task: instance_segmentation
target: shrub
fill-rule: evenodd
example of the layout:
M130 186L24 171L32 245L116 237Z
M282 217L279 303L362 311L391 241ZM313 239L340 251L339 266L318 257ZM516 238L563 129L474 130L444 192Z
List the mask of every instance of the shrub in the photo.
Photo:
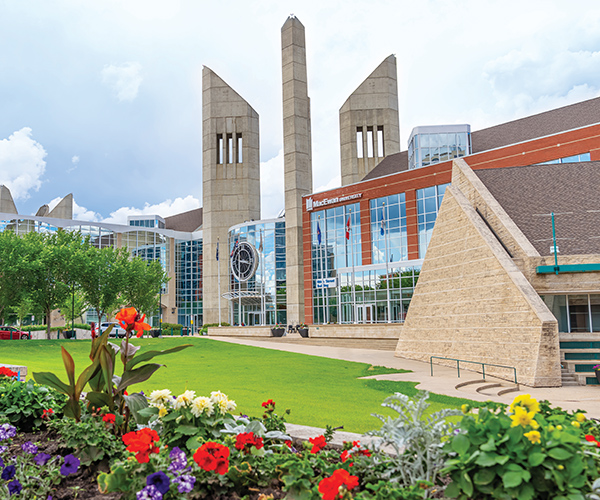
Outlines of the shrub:
M37 384L31 379L26 382L22 382L12 379L2 379L0 382L0 414L6 417L18 430L28 432L40 426L43 422L42 417L44 410L52 409L56 412L64 406L66 398L58 392L51 388L44 385Z
M536 400L527 395L517 396L509 407L496 403L485 403L479 409L477 415L467 414L461 422L461 431L445 444L444 448L449 457L444 470L453 480L444 493L449 497L462 499L484 497L488 498L529 500L533 499L548 500L583 500L584 494L590 491L589 486L598 473L598 454L594 451L597 443L585 441L581 426L587 421L582 413L570 414L559 409L551 409L546 405L540 406ZM463 411L468 412L469 408L465 406Z

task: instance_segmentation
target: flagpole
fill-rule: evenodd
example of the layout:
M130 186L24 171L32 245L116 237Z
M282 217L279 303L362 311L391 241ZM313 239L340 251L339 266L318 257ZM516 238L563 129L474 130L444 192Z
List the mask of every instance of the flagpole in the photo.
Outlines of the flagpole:
M261 237L260 243L261 273L261 307L262 325L264 326L266 323L266 310L265 289L265 285L266 285L265 281L264 260L263 234L263 230L261 229L260 237Z
M326 280L327 278L327 268L326 251L326 247L324 243L322 243L323 253L323 260L321 264L321 267L323 271L323 279ZM324 318L325 323L329 323L329 296L328 292L329 288L327 284L327 288L323 288L325 294L326 314Z
M391 324L391 313L390 290L390 281L388 259L388 230L387 223L388 225L389 212L386 211L386 207L385 202L383 202L384 232L385 253L386 271L386 277L387 305L387 322Z
M321 257L321 253L320 249L321 245L320 241L321 239L319 221L320 223L320 215L318 216L317 229L318 244L317 249L318 250L317 257L318 261L317 274L321 279L321 305L324 305L323 294L323 285L324 287L323 279ZM325 318L325 315L322 316Z
M218 299L219 321L219 325L217 326L221 327L221 278L220 273L219 252L219 237L217 240L217 256L218 280Z

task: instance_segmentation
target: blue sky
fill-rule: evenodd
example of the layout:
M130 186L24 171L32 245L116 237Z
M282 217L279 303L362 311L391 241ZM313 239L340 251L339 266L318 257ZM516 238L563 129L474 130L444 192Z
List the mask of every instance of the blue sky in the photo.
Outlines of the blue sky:
M40 206L73 192L77 218L123 222L128 214L159 213L165 216L201 206L201 66L208 65L249 102L260 115L262 216L274 217L283 206L283 179L281 105L280 30L288 15L294 13L306 27L309 88L312 114L314 191L340 185L338 111L348 96L387 55L397 54L401 140L403 150L413 126L468 122L474 130L600 95L600 5L592 0L499 1L473 0L286 1L110 0L0 0L0 160L0 183L10 187L20 214L34 214Z

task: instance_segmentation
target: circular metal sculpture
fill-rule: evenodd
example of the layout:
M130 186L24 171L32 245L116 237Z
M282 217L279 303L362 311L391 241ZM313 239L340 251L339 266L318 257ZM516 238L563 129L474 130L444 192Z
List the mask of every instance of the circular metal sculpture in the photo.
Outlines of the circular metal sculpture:
M231 255L230 261L232 273L239 282L244 282L251 278L255 273L258 263L258 255L254 246L247 242L240 242L234 249Z

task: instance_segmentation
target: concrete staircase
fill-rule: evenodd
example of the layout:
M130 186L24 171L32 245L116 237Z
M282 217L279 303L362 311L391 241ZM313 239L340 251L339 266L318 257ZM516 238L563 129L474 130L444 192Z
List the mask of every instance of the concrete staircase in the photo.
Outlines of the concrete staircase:
M351 338L313 337L303 338L297 334L288 334L287 336L281 337L262 337L257 340L277 343L335 347L347 348L379 350L386 351L395 351L398 340L396 339Z
M599 385L593 369L593 366L600 364L600 336L591 334L587 336L569 337L568 339L561 337L560 345L561 359L561 373L563 386L591 385Z
M459 383L454 387L458 390L461 390L469 392L476 392L484 395L493 396L501 396L513 392L520 392L520 386L516 384L507 381L494 379L478 379L476 380L471 380Z

